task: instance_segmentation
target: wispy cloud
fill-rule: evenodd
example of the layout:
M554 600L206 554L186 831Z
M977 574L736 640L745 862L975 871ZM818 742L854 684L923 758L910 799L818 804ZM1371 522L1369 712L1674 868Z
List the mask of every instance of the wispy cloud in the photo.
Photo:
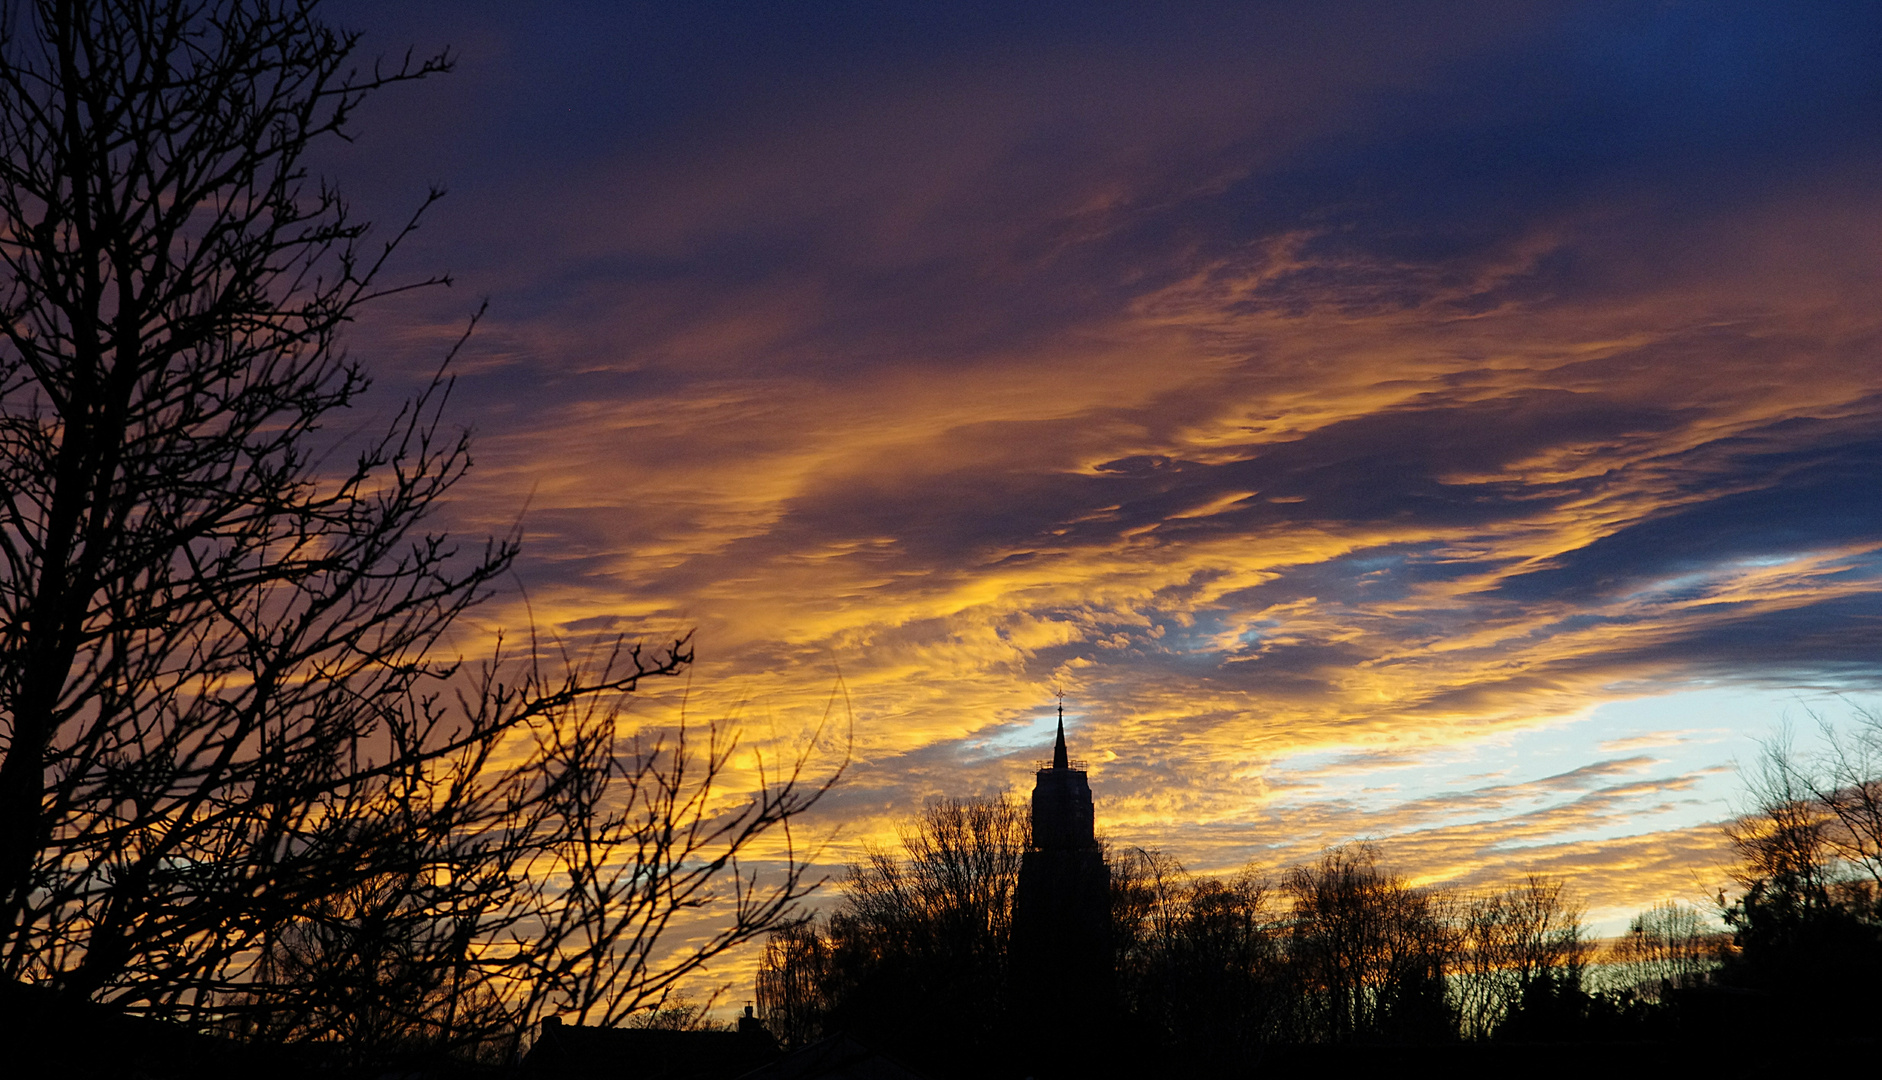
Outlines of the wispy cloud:
M851 844L886 835L928 795L1024 788L1049 687L1066 688L1116 837L1159 842L1205 868L1303 856L1346 837L1386 836L1395 861L1422 875L1477 883L1533 868L1569 873L1603 910L1690 886L1722 861L1708 721L1589 741L1551 771L1506 769L1450 791L1416 775L1422 762L1582 714L1603 701L1685 685L1873 689L1882 666L1882 394L1877 103L1875 13L1832 5L1811 14L1389 5L1339 19L1241 7L1145 25L1122 13L1033 23L996 42L964 23L923 49L866 20L799 43L830 65L812 74L757 37L715 44L662 20L608 32L644 33L718 77L649 54L650 76L547 68L563 31L483 10L455 99L425 99L430 118L490 117L469 151L411 124L416 149L469 173L441 250L494 305L462 372L457 405L477 429L478 466L446 519L458 529L506 530L527 503L523 566L537 618L573 632L699 633L694 714L742 707L790 725L821 714L839 670L855 711L857 767L824 814ZM433 306L361 328L361 342L395 358L431 348L449 312ZM478 616L495 626L522 616L502 598Z

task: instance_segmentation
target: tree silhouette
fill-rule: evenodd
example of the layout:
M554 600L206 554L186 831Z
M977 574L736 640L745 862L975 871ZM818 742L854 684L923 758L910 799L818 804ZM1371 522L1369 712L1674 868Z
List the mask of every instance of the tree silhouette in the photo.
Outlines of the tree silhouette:
M1863 877L1868 895L1882 902L1882 711L1857 710L1855 731L1845 735L1825 719L1819 719L1825 750L1812 767L1800 763L1785 743L1779 742L1767 756L1763 794L1772 795L1772 771L1784 775L1781 794L1798 795L1806 792L1826 818L1818 836L1851 878Z
M1297 868L1287 874L1283 887L1292 904L1289 956L1297 980L1305 1034L1319 1041L1346 1042L1376 1039L1423 1040L1453 1037L1457 1029L1445 981L1457 947L1453 924L1443 896L1413 887L1380 866L1377 847L1362 843L1329 850L1317 863Z
M1465 1035L1478 1039L1494 1034L1535 1036L1540 1028L1572 1024L1583 994L1583 973L1593 948L1582 920L1582 910L1566 898L1562 881L1531 874L1520 885L1468 900L1460 910L1462 935L1454 975L1454 990Z
M443 649L445 632L512 566L515 538L463 547L425 522L470 464L466 438L443 427L448 366L346 456L323 427L367 393L368 375L341 350L339 332L376 298L444 280L385 281L386 262L438 192L391 238L375 244L333 188L306 175L308 147L347 134L355 109L376 89L448 70L448 56L358 69L354 36L326 27L311 0L46 0L0 7L0 678L0 974L155 1015L316 1040L407 1041L477 1042L554 1007L612 1021L655 1000L706 958L787 920L809 883L793 851L769 885L740 874L738 857L824 791L789 760L741 807L717 792L738 744L727 732L623 732L619 697L692 661L685 639L651 651L620 641L578 655L506 650L474 669ZM731 900L730 924L673 957L663 943L676 918L722 895Z
M1823 776L1782 737L1768 745L1750 786L1756 809L1727 825L1727 834L1741 858L1733 873L1740 888L1736 899L1719 898L1737 949L1718 974L1724 984L1767 994L1781 1023L1811 1023L1836 1032L1859 1030L1882 1004L1882 902L1864 829L1864 808L1876 789L1875 777L1849 774L1863 760L1834 742L1829 776ZM1867 737L1876 738L1872 721Z
M1125 1008L1167 1053L1180 1056L1197 1067L1222 1067L1247 1059L1260 1045L1292 1038L1293 988L1287 972L1281 916L1272 887L1261 875L1247 870L1226 880L1190 876L1171 856L1137 848L1113 860L1113 920L1121 995Z
M834 1033L825 1029L833 1006L829 995L834 989L830 943L813 921L780 927L768 937L755 982L756 1006L766 1028L785 1049L796 1049Z
M1660 1000L1667 992L1703 985L1720 964L1722 943L1718 932L1708 929L1701 911L1687 904L1668 900L1635 914L1625 932L1609 947L1609 960L1622 968L1635 993L1644 1000Z
M1007 1050L1008 950L1014 895L1029 831L1027 811L1004 798L936 800L902 834L900 852L872 851L850 869L842 885L844 897L823 928L801 927L773 934L758 977L760 1000L776 1035L789 1043L840 1031L893 1047L917 1060L952 1065L995 1057Z

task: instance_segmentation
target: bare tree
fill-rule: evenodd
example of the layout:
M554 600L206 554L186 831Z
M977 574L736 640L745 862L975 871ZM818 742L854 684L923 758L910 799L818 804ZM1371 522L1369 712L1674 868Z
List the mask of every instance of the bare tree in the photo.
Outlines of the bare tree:
M991 1053L1002 1044L1007 1000L1007 950L1021 858L1030 836L1027 810L1003 797L984 799L943 799L930 803L901 838L901 852L871 851L850 869L843 883L844 898L820 932L813 926L773 935L758 979L768 1016L780 1014L773 1032L787 1040L807 1038L811 1032L841 1028L901 1046L918 1058L953 1061Z
M1803 778L1815 800L1835 821L1823 834L1824 842L1844 865L1866 877L1868 892L1882 899L1882 712L1858 709L1854 715L1858 725L1852 734L1843 734L1825 718L1818 718L1825 748L1819 768L1808 771Z
M1770 919L1801 919L1813 911L1831 906L1839 868L1832 838L1837 818L1817 795L1818 785L1793 750L1787 734L1765 746L1757 773L1749 779L1755 809L1724 826L1741 859L1732 873L1744 891L1744 903L1761 907Z
M856 942L893 938L905 949L945 957L976 968L1001 962L1010 933L1014 892L1029 830L1024 809L1002 797L990 799L940 799L923 809L914 828L903 831L900 854L873 850L851 868L844 882L845 899L833 922L835 930Z
M1245 1059L1259 1044L1290 1038L1291 987L1286 976L1281 919L1269 881L1251 869L1224 879L1190 876L1176 860L1159 852L1134 849L1113 860L1113 920L1121 995L1125 1008L1169 1050L1188 1059L1193 1067L1226 1067Z
M1873 814L1878 782L1867 770L1877 765L1877 726L1866 717L1866 728L1852 745L1825 726L1829 752L1814 760L1795 753L1786 734L1767 744L1758 771L1749 777L1753 808L1725 828L1740 857L1733 873L1740 888L1736 897L1719 896L1721 914L1732 930L1734 949L1716 976L1727 985L1764 992L1778 1003L1779 1022L1810 1022L1838 1032L1865 1025L1882 1003L1882 887L1878 886Z
M483 753L431 765L421 790L361 805L367 813L394 817L382 826L370 815L350 827L375 834L369 848L400 869L309 905L267 931L259 962L216 1001L216 1013L238 1030L277 1040L331 1043L353 1064L444 1050L475 1058L500 1058L514 1052L518 1035L545 1014L608 1027L675 1007L686 981L728 950L798 920L797 902L818 884L807 876L810 860L792 845L792 820L829 790L842 768L807 783L808 752L787 759L786 771L772 774L759 757L759 787L747 799L727 801L719 783L737 744L712 726L704 753L685 745L687 731L621 734L616 702L589 696L527 727L535 748L513 767L492 768ZM486 681L478 709L511 693ZM753 854L773 868L765 877L742 867ZM677 951L669 945L677 929L688 943Z
M851 868L844 882L844 900L832 928L858 940L893 938L908 950L928 952L977 968L1002 964L1011 927L1013 899L1028 831L1026 810L1002 797L989 799L939 799L923 809L914 828L903 831L900 855L874 850Z
M1720 965L1723 936L1707 926L1703 915L1696 907L1670 900L1641 911L1631 919L1626 933L1610 944L1609 958L1618 968L1625 983L1643 1000L1660 1000L1666 991L1702 985Z
M1010 935L1013 904L1021 857L1029 838L1029 820L1023 807L1003 797L987 799L940 799L925 808L915 828L903 830L901 841L919 907L931 913L949 934L957 925L961 933L983 948L986 942L1002 942Z
M684 726L651 743L636 734L623 745L612 710L592 708L582 722L551 728L546 735L548 769L509 789L505 812L492 822L515 865L504 872L518 899L504 925L510 955L491 955L490 966L514 984L526 1016L554 1008L578 1023L619 1024L636 1011L667 1006L671 992L727 951L801 919L796 903L822 880L809 878L812 857L797 846L791 822L818 801L840 778L847 744L832 769L816 779L806 775L838 701L834 694L824 720L802 751L774 771L757 756L758 788L741 803L725 807L721 782L739 744L716 726L709 727L703 752L690 747ZM675 955L668 935L681 919L710 919L692 928L691 944ZM768 877L742 865L753 858L773 864ZM533 807L520 817L514 807Z
M1527 1001L1533 1004L1541 996L1581 992L1583 973L1593 949L1584 924L1582 908L1567 899L1561 881L1532 874L1518 886L1467 900L1461 908L1461 939L1453 984L1465 1035L1475 1038L1488 1037Z
M326 1044L342 1064L358 1064L446 1050L474 1060L498 1060L509 1050L510 1005L499 997L488 980L463 978L464 951L453 947L452 937L460 928L414 900L429 891L415 877L428 873L417 859L404 868L357 881L340 893L319 898L275 934L251 988L229 1012L225 1025L272 1042Z
M1376 847L1362 843L1329 850L1318 863L1291 870L1282 886L1292 904L1289 956L1297 979L1307 1035L1318 1040L1341 1042L1384 1037L1422 1039L1444 1038L1457 1031L1444 980L1458 948L1446 896L1413 887L1380 866Z
M831 945L815 924L807 922L778 928L767 941L756 981L755 993L758 1012L768 1031L787 1049L804 1046L826 1036L825 1022L833 1007L831 999Z
M617 641L586 664L530 649L470 668L442 648L444 633L513 563L514 539L462 547L424 522L469 466L468 443L440 423L451 384L446 368L344 461L322 424L363 400L368 376L340 349L339 332L374 298L443 280L386 283L385 262L419 217L376 246L331 186L309 180L302 161L313 143L346 136L354 110L376 89L448 70L448 56L360 70L351 59L357 38L321 23L312 0L10 0L0 10L0 691L0 974L153 1014L316 1039L354 1038L368 1021L387 1037L484 1038L495 1014L513 1027L552 1007L613 1021L656 1000L711 956L788 920L810 881L787 843L779 876L762 884L739 864L828 788L788 760L744 804L721 805L737 742L723 731L631 734L621 727L621 696L692 661L685 639L649 651ZM696 949L667 955L674 920L723 899L729 922Z
M1133 847L1108 860L1111 870L1112 938L1120 971L1127 971L1144 963L1173 937L1183 913L1186 899L1194 880L1178 859L1160 851Z
M677 1031L733 1031L733 1024L712 1018L712 1009L719 996L715 993L702 1002L684 992L669 994L660 1006L637 1013L623 1026L644 1030Z

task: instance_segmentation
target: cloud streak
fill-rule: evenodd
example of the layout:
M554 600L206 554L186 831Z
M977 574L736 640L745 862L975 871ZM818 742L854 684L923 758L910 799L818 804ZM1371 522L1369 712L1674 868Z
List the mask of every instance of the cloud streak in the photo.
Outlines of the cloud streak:
M855 712L857 769L827 811L840 853L892 829L928 795L1020 788L1037 749L1015 741L1065 687L1113 839L1168 847L1202 868L1308 856L1322 843L1375 835L1416 874L1471 883L1539 868L1572 874L1601 910L1650 901L1714 872L1728 751L1694 739L1670 771L1645 754L1705 720L1554 748L1574 759L1464 789L1390 779L1410 763L1572 725L1602 703L1698 686L1868 693L1882 667L1882 364L1877 364L1882 80L1867 59L1882 30L1865 7L1828 5L1808 13L1555 5L1425 10L1359 5L1308 17L1279 6L1197 7L1163 21L1115 10L994 30L930 12L946 33L877 12L812 33L729 7L724 35L644 10L590 27L650 66L609 72L591 50L550 68L571 31L476 8L461 86L387 120L415 144L380 161L386 186L424 156L467 171L465 203L429 243L494 303L461 376L459 404L478 427L478 467L449 516L454 528L503 530L521 511L535 617L568 630L657 635L696 626L702 662L689 707L793 722L820 714L839 672ZM397 366L454 316L434 299L402 308L359 334ZM441 30L422 10L378 31L423 39ZM492 128L457 142L435 132L474 114Z

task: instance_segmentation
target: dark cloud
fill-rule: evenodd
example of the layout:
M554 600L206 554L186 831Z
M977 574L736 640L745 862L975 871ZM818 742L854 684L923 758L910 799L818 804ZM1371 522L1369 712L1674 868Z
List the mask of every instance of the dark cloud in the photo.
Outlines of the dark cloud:
M430 180L455 189L404 254L412 265L458 273L459 292L406 298L355 333L390 392L434 365L483 294L492 311L464 353L455 405L477 436L478 466L440 521L464 532L523 530L531 608L500 596L480 618L536 617L567 632L700 633L696 709L750 720L824 716L838 679L855 723L858 766L824 807L855 843L882 839L927 796L1025 788L1037 708L1067 689L1120 838L1161 843L1206 868L1298 859L1352 836L1389 836L1396 861L1474 884L1545 868L1584 875L1603 903L1652 901L1718 852L1708 761L1662 765L1579 745L1542 766L1442 785L1418 774L1432 746L1482 746L1626 694L1686 686L1863 688L1882 670L1882 404L1878 168L1882 163L1882 9L1859 3L839 4L357 4L333 8L377 49L455 44L459 73L383 95L363 118L361 139L321 160L370 217L393 221ZM1331 754L1320 774L1289 763Z
M1650 588L1664 589L1669 599L1700 597L1707 593L1709 572L1739 562L1792 557L1813 551L1873 543L1882 538L1882 437L1770 450L1767 436L1794 433L1804 436L1822 426L1800 419L1708 450L1724 452L1726 460L1690 472L1683 483L1696 500L1655 514L1553 560L1549 568L1511 576L1498 587L1498 594L1514 599L1582 601ZM1707 487L1728 489L1705 499Z

